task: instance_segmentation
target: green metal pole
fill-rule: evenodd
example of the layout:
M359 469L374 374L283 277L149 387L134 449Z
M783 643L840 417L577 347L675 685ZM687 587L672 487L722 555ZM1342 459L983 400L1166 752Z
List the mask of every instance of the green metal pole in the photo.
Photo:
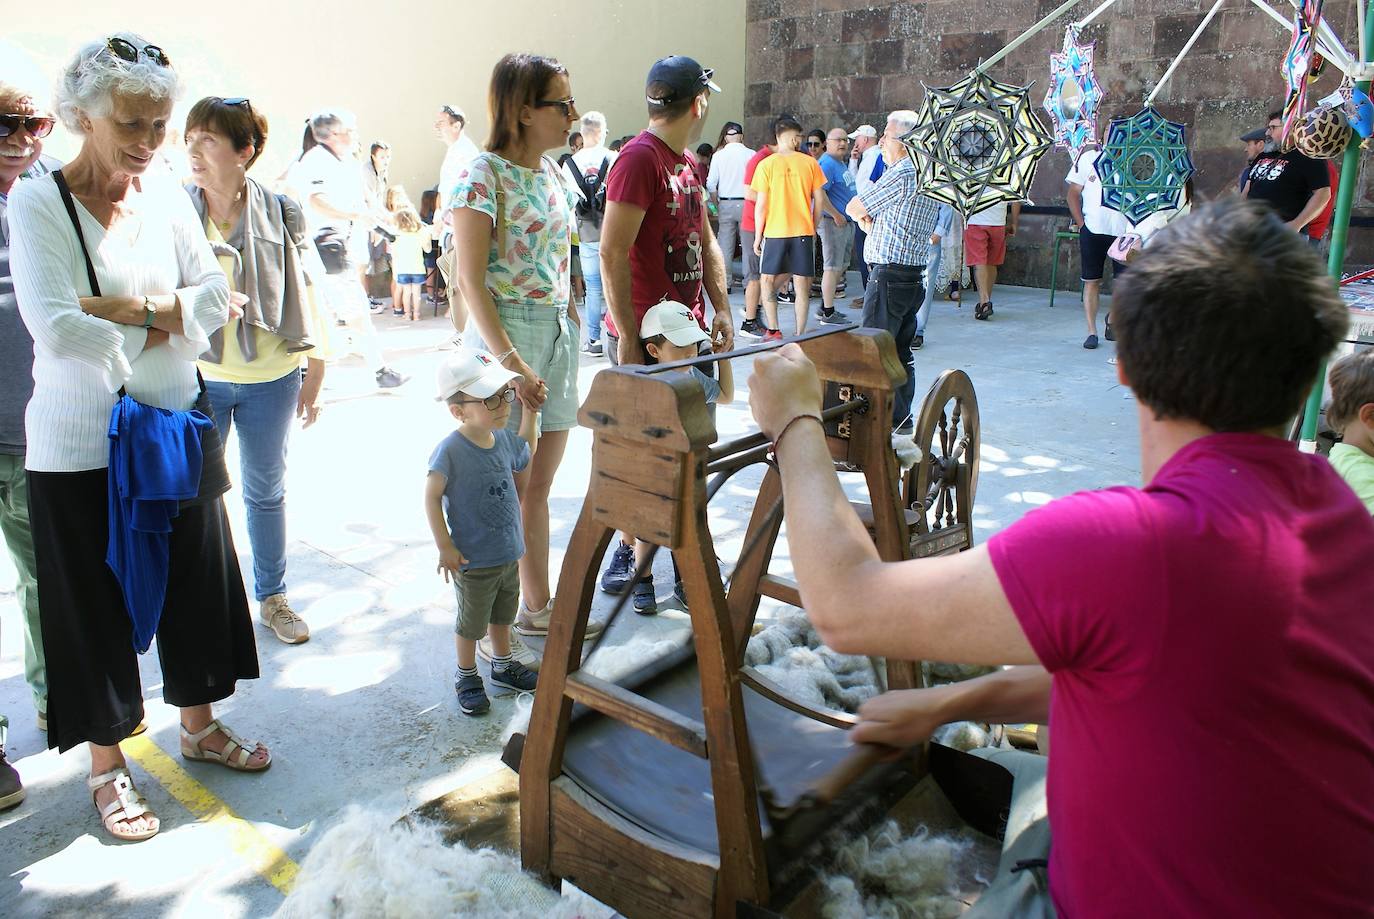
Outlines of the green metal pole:
M1345 149L1335 207L1332 218L1332 232L1328 264L1329 275L1339 284L1343 271L1350 216L1359 171L1361 150L1358 137L1353 134ZM1302 441L1314 441L1324 388L1327 362L1323 361L1319 368L1316 380L1305 407L1300 437ZM1374 55L1374 3L1366 11L1364 46L1361 50L1360 61L1369 61ZM1355 84L1362 91L1368 94L1371 84L1370 80L1361 80Z

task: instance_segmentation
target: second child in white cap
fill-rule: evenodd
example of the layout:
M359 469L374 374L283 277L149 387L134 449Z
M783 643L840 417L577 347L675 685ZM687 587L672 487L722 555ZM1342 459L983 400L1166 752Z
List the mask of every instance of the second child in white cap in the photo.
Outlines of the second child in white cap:
M702 343L712 341L685 304L673 301L664 301L650 308L640 323L641 342L652 363L664 364L697 357ZM638 539L632 549L629 534L622 533L611 564L602 580L602 589L615 594L623 591L650 551L650 544ZM683 368L680 372L690 375L700 383L714 419L714 405L731 403L734 399L733 371L729 360L717 362L718 379L714 379L696 367ZM658 612L652 573L633 585L632 605L636 613L649 616ZM681 601L683 591L679 582L675 587L675 594Z
M487 351L464 348L448 355L437 374L438 395L460 426L439 444L430 458L425 491L425 511L439 553L438 570L454 584L457 602L456 647L458 666L455 684L460 709L469 716L485 713L491 706L475 662L479 641L488 641L492 683L518 691L533 691L538 675L513 654L511 627L516 615L519 592L518 562L525 550L521 513L513 476L528 467L537 445L538 411L524 411L517 434L505 429L516 394L512 384L520 375L505 368ZM533 656L521 645L519 649L533 663Z

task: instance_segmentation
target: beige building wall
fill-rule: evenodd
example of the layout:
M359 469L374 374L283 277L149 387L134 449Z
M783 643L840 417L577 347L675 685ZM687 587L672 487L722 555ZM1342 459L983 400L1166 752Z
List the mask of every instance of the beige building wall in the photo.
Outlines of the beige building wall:
M447 102L465 109L472 140L483 147L487 133L486 92L492 66L505 52L524 51L553 55L568 67L579 110L597 109L608 115L610 138L637 133L647 122L643 90L647 69L657 57L687 53L715 70L723 92L713 99L704 138L713 145L724 120L743 121L745 0L704 0L689 6L657 0L607 0L581 3L556 0L506 0L445 2L344 0L322 3L293 0L252 0L213 7L163 0L118 5L105 0L67 0L61 3L6 3L4 35L0 39L0 79L21 79L47 96L59 70L81 42L120 30L135 30L166 50L187 88L175 111L178 125L193 102L206 95L245 96L270 119L268 147L252 172L260 181L275 178L298 151L305 117L314 109L331 105L349 108L359 116L361 142L383 139L393 147L392 180L404 183L417 204L421 190L435 185L444 150L431 129L438 106ZM48 150L63 159L74 153L77 142L59 127L49 139Z

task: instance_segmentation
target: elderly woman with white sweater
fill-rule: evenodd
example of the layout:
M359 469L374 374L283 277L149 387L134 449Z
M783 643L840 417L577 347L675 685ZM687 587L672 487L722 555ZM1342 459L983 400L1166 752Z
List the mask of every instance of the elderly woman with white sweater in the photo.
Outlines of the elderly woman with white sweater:
M9 200L13 274L22 317L35 342L34 393L26 414L27 468L49 686L49 745L64 751L85 742L92 759L90 788L105 831L123 841L143 840L157 833L159 821L133 786L119 746L144 716L134 629L124 590L105 559L115 557L110 532L110 415L122 393L146 405L184 413L197 403L201 388L194 362L228 318L228 286L186 194L167 178L146 175L167 128L179 82L166 53L137 35L121 33L82 46L58 81L58 113L66 127L83 138L82 150L62 171L19 186ZM239 739L213 717L211 705L233 694L237 680L259 676L252 624L222 499L215 493L207 500L183 501L169 526L164 600L156 627L165 701L180 708L182 755L244 771L261 771L271 763L266 746Z

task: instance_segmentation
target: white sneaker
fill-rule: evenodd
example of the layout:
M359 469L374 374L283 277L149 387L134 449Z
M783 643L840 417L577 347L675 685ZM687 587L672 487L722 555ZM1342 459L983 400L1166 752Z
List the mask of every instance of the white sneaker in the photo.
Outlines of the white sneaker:
M531 610L522 603L513 626L514 631L520 634L535 637L547 637L555 600L551 597L547 604L538 611ZM589 639L599 634L604 628L604 624L590 619L585 630L584 640Z
M511 658L532 671L538 672L542 660L516 635L512 635L510 641ZM490 637L484 636L477 642L477 657L491 664L493 656L491 641Z

